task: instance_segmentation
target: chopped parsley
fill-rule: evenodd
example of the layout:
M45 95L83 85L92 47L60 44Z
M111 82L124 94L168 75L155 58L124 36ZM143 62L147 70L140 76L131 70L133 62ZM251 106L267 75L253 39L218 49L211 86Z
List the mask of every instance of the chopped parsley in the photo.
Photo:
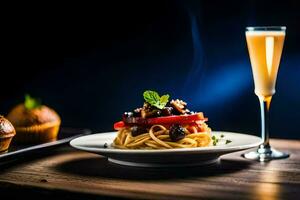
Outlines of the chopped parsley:
M232 142L231 140L226 140L225 144L228 144Z
M217 136L213 135L212 138L212 142L213 146L215 146L220 142L222 141L222 143L225 142L223 143L228 144L232 142L232 141L227 139L227 140L224 141L225 137L224 139L225 135L223 134L222 133L218 139Z

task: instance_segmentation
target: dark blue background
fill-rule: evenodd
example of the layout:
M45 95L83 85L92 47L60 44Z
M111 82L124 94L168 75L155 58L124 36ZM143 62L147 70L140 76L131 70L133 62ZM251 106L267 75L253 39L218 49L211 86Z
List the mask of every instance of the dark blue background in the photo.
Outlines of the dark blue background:
M10 10L3 29L6 35L3 39L3 57L1 65L1 87L0 113L4 115L17 103L21 102L25 92L40 97L46 105L53 107L62 117L63 126L91 128L95 131L112 131L112 124L120 119L122 113L142 105L142 93L146 88L169 94L174 98L181 98L187 101L193 110L203 111L209 119L209 124L213 130L223 130L243 132L259 135L260 125L259 104L254 92L251 68L245 41L244 31L246 26L265 25L287 25L287 35L277 82L277 89L271 107L271 136L285 138L300 138L298 125L300 116L300 90L299 9L299 3L295 1L281 1L277 3L273 1L226 1L222 2L216 1L110 1L96 5L39 5L37 9L28 5Z

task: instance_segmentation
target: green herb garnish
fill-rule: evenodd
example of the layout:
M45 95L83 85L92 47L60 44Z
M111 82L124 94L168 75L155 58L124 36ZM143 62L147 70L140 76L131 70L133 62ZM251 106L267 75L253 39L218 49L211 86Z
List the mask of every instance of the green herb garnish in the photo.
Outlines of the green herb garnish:
M228 144L232 142L231 140L226 140L225 144Z
M39 108L41 105L41 101L42 100L38 99L32 97L28 94L26 94L25 97L24 105L26 109L30 110L35 108Z
M213 146L216 146L217 142L218 142L216 136L214 134L212 137L213 142Z
M167 94L160 97L158 93L154 91L148 90L143 93L144 100L151 105L157 108L162 109L165 107L169 100L169 95Z
M224 141L225 140L225 145L226 144L228 144L232 142L231 140L226 140L225 139L224 137L226 136L223 134L221 134L219 138L217 136L213 135L212 138L213 146L215 146L220 142L222 142L223 144Z

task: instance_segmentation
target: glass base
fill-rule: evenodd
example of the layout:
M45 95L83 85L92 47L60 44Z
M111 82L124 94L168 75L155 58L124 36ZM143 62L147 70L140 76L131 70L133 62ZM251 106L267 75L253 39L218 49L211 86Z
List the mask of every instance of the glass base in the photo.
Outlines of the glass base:
M282 159L290 157L288 153L281 152L269 147L266 147L262 146L258 148L257 151L253 151L243 154L242 156L247 159L260 161L263 162L272 160L277 159Z

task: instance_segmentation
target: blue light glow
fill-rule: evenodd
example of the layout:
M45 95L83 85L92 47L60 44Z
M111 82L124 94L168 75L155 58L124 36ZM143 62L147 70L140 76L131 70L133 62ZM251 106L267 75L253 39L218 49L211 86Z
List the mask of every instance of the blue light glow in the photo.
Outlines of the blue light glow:
M205 58L203 46L202 46L200 29L199 28L197 16L190 12L189 11L190 18L191 32L191 36L193 48L193 62L188 74L184 89L183 96L187 96L190 98L191 104L197 107L202 106L208 107L209 106L215 106L223 103L242 94L243 91L250 88L251 84L253 84L250 63L246 63L246 61L233 63L232 62L225 64L222 66L210 66L205 62ZM213 71L208 69L216 69Z
M218 66L219 70L214 72L209 72L201 81L201 85L199 82L199 87L195 88L194 94L192 94L194 102L192 104L196 105L215 106L243 94L243 91L249 89L253 83L252 82L252 77L251 70L247 64L241 62L241 63L230 64L219 67Z

